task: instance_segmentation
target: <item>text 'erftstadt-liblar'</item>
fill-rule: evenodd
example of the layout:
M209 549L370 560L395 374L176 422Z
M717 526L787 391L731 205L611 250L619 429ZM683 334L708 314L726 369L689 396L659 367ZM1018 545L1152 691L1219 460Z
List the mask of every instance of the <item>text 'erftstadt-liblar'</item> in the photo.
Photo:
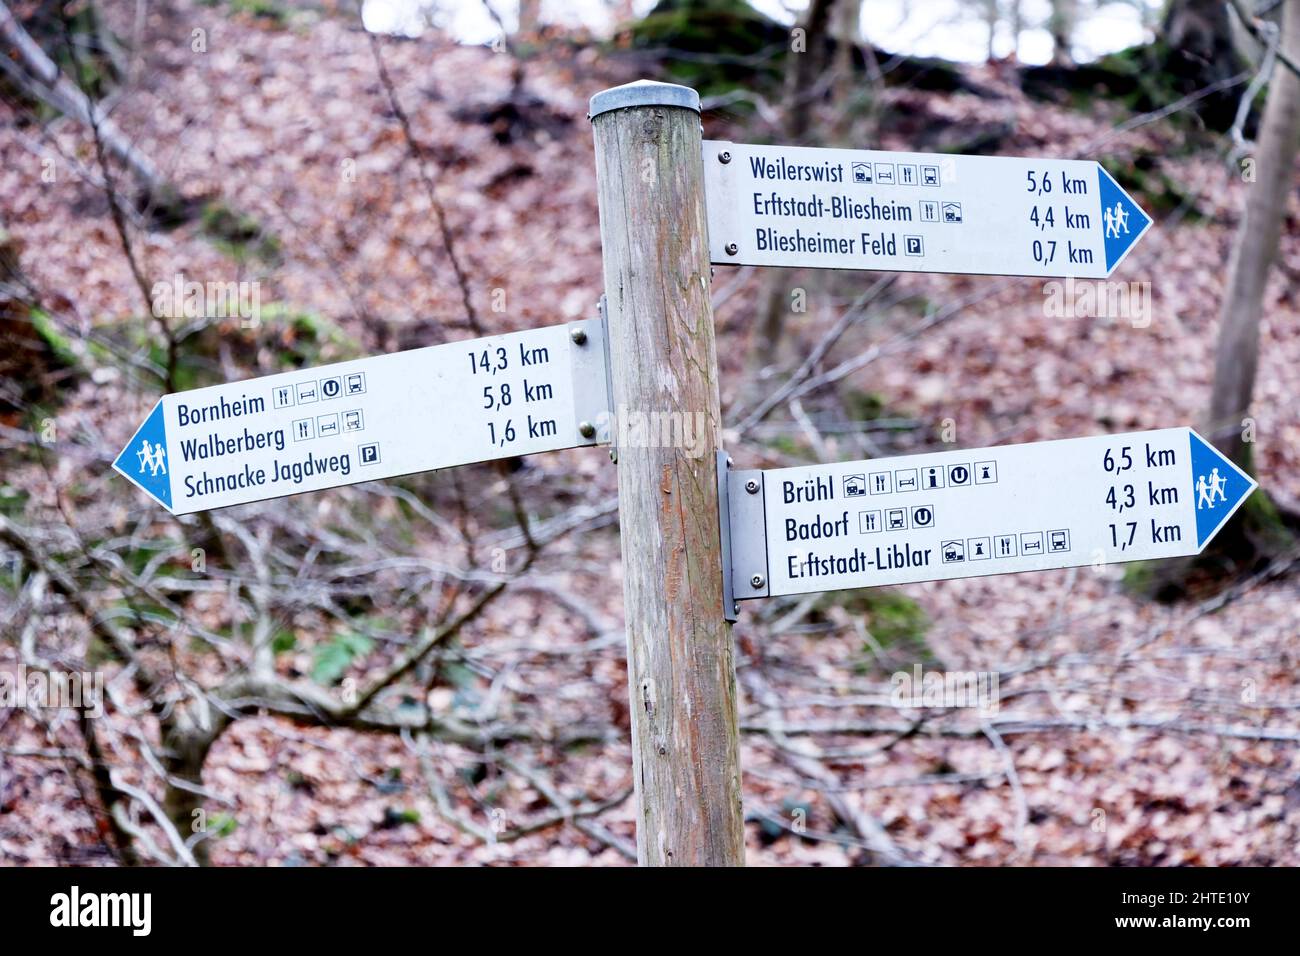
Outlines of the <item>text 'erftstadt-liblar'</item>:
M738 599L1197 554L1256 485L1253 480L1187 427L1164 430L942 452L912 456L732 473L743 491L729 491L729 528L748 542L761 542L765 555L737 547L733 584Z

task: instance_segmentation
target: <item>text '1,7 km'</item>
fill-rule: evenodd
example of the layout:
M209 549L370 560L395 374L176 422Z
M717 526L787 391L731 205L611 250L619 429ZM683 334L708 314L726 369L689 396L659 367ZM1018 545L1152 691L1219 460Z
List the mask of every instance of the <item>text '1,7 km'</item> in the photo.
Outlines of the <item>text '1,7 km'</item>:
M733 594L740 599L1198 554L1257 484L1189 427L1181 428L762 471L732 471L727 478Z
M595 319L389 354L165 395L116 459L113 467L174 514L183 514L436 469L598 443L608 429L608 383L603 319Z
M703 143L710 256L712 263L864 270L1097 278L1109 276L1150 226L1151 219L1097 162L1087 161L750 145L708 141Z

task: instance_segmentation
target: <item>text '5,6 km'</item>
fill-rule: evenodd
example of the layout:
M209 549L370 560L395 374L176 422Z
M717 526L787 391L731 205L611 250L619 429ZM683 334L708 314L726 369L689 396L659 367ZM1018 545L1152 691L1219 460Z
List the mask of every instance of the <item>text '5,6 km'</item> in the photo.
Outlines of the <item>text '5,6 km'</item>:
M749 145L710 141L703 144L710 251L712 263L894 271L1099 278L1108 277L1151 225L1151 219L1097 162L1087 161Z

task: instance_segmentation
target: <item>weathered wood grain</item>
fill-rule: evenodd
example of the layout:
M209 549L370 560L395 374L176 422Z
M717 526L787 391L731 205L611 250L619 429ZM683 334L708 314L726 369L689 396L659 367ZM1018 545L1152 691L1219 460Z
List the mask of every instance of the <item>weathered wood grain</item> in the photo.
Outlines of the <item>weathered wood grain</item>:
M618 479L638 821L638 858L643 865L742 865L744 860L735 670L731 629L723 617L715 450L721 430L698 113L680 107L640 106L603 113L593 118L615 410ZM674 447L661 447L666 423L690 423L690 433L676 429Z

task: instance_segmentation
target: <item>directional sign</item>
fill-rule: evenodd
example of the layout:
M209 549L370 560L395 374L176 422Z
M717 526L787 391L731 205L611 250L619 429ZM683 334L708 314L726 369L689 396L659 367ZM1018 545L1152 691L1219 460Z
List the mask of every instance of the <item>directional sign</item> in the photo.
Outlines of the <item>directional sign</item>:
M727 480L733 593L740 599L1198 554L1257 484L1190 428L1181 428L761 471L732 471Z
M704 154L710 256L713 263L893 271L1103 278L1111 274L1153 221L1097 162L1086 161L746 145L706 140Z
M594 425L607 427L608 393L602 320L590 320L400 352L163 396L117 458L114 467L171 512L182 514L470 463L596 443L606 437Z

